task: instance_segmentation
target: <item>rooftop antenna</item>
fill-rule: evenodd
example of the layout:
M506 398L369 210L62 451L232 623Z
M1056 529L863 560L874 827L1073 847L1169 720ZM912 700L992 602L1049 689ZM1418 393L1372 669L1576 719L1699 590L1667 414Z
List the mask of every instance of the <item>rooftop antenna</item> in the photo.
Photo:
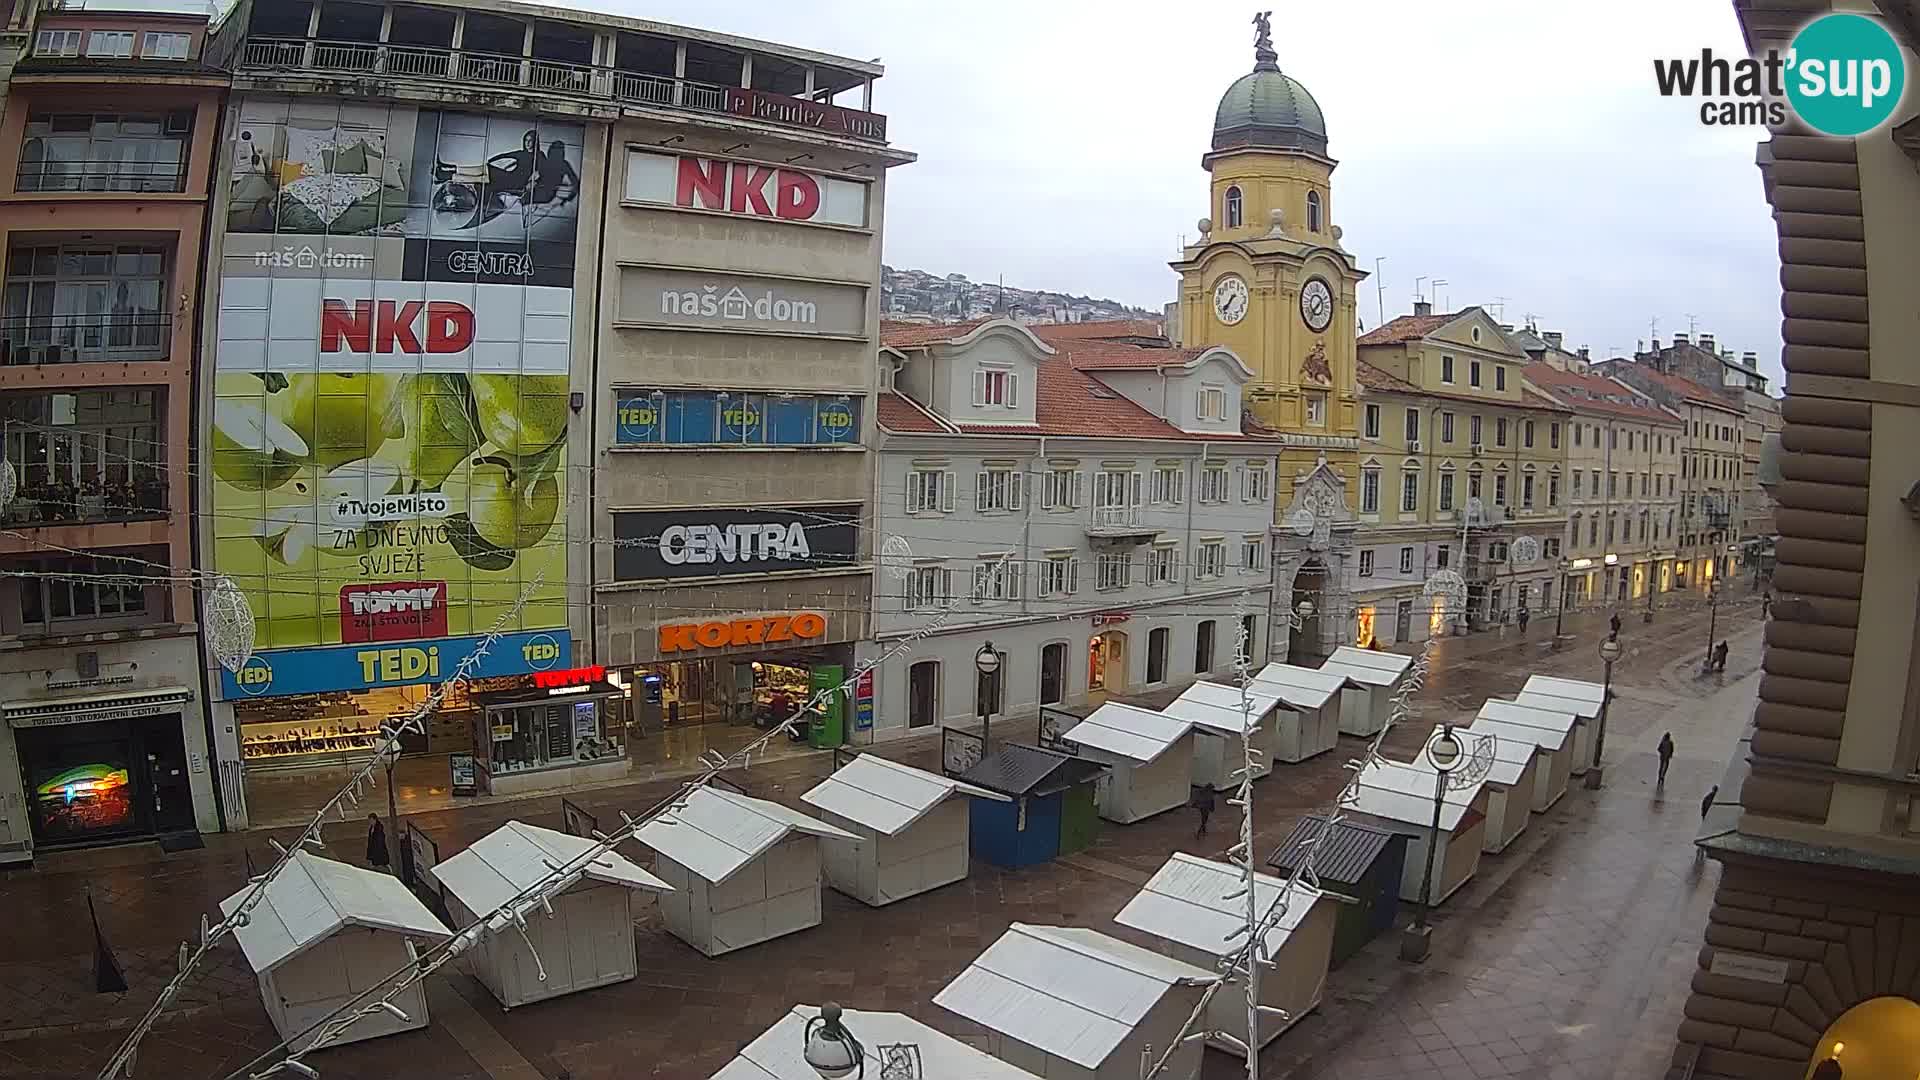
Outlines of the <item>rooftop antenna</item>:
M1649 342L1657 341L1658 335L1658 324L1659 320L1657 316L1650 317L1649 324L1650 331L1649 336Z
M1506 296L1494 296L1488 306L1494 310L1496 321L1503 320L1506 303L1510 298Z
M1415 283L1414 302L1419 304L1424 298L1422 284L1428 280L1427 276L1416 276Z
M1692 313L1687 313L1686 316L1689 327L1689 336L1690 340L1697 340L1695 333L1698 317Z
M1378 318L1377 325L1385 325L1384 312L1384 279L1381 275L1381 266L1384 261L1384 257L1376 257L1374 275L1376 279L1377 299L1377 314Z
M1441 297L1440 291L1441 287L1450 284L1446 279L1434 278L1431 283L1433 290L1433 294L1437 300ZM1448 303L1442 300L1439 306L1442 311L1448 310Z
M1523 314L1524 324L1529 331L1535 330L1537 326L1537 314L1529 311Z

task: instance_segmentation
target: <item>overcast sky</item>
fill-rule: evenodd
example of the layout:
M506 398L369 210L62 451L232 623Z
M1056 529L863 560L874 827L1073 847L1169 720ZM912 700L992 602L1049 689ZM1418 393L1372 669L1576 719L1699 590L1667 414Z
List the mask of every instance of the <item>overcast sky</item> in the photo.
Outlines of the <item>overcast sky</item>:
M1326 114L1335 171L1332 211L1348 249L1368 271L1381 257L1386 317L1409 311L1416 275L1449 280L1436 299L1455 307L1503 302L1506 322L1528 314L1596 354L1632 348L1657 317L1661 339L1688 330L1690 314L1728 348L1758 350L1764 370L1778 375L1779 312L1775 239L1752 156L1761 128L1718 130L1700 125L1695 105L1654 92L1651 58L1715 52L1744 55L1730 0L1618 0L1604 7L1523 0L1378 0L1275 5L1274 37L1282 68L1308 86ZM1251 4L1202 0L1150 3L978 0L960 5L864 0L714 4L707 0L611 0L616 10L885 62L875 99L895 143L920 159L891 173L884 249L889 264L1113 298L1156 309L1172 297L1176 279L1165 264L1207 209L1206 175L1200 168L1219 94L1252 64ZM1378 323L1375 281L1364 282L1360 310L1368 327Z

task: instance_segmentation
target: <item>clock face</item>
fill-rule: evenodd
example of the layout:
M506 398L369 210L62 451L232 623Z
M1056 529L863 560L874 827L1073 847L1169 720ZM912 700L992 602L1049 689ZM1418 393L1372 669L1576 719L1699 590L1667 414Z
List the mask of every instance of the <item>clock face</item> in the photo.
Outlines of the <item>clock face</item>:
M1300 306L1303 319L1311 330L1318 332L1325 330L1331 321L1333 312L1333 296L1330 288L1324 280L1316 277L1308 280L1302 288L1300 295Z
M1229 274L1218 281L1215 288L1213 299L1216 315L1224 325L1235 325L1245 317L1248 308L1249 290L1243 279Z

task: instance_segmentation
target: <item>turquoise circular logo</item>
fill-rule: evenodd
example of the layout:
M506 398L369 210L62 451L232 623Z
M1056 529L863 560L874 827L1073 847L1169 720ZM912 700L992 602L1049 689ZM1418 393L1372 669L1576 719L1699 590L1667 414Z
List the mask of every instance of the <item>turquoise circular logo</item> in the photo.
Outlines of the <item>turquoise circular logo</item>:
M1787 96L1801 120L1816 131L1835 136L1854 136L1869 132L1886 122L1902 99L1906 74L1904 59L1895 38L1876 20L1857 14L1829 14L1806 24L1794 38L1788 63Z

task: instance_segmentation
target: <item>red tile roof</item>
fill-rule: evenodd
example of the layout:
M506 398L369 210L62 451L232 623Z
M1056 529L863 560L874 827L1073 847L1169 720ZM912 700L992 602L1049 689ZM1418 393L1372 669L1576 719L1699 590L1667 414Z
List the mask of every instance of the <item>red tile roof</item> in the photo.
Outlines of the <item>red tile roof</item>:
M949 341L959 338L993 319L980 318L962 322L930 324L882 321L881 326L882 343L886 346L908 348Z
M1074 366L1083 370L1107 370L1151 368L1186 364L1207 350L1197 348L1179 349L1164 347L1146 347L1099 340L1061 340L1048 342L1072 360Z
M1418 388L1374 365L1361 361L1356 366L1357 380L1361 386L1368 389L1418 395L1422 393Z
M878 397L878 419L881 426L889 431L905 434L936 434L950 432L952 429L905 396L895 392L882 392Z
M1454 312L1441 314L1400 316L1357 338L1357 346L1394 344L1417 340L1435 332L1465 312Z
M896 434L943 434L954 430L967 435L1036 435L1161 439L1184 441L1207 440L1261 440L1274 437L1258 429L1242 432L1197 433L1182 431L1101 383L1095 376L1076 369L1069 358L1055 355L1039 362L1034 424L956 424L948 427L913 402L896 393L880 394L878 415L881 428Z
M1140 338L1164 338L1163 322L1146 319L1123 319L1091 321L1071 323L1035 324L1027 327L1043 340L1049 342L1073 340Z
M1374 365L1359 360L1356 365L1356 377L1362 389L1491 407L1506 406L1552 412L1566 412L1571 411L1556 399L1541 396L1517 401L1421 389Z
M1678 424L1678 420L1670 414L1647 403L1631 388L1604 376L1559 369L1544 361L1535 361L1521 369L1524 380L1553 399L1579 412L1594 412L1650 422Z
M1605 362L1603 370L1619 364L1622 371L1629 371L1646 378L1649 382L1685 399L1738 412L1742 409L1712 388L1685 377L1660 371L1651 365L1620 359Z

